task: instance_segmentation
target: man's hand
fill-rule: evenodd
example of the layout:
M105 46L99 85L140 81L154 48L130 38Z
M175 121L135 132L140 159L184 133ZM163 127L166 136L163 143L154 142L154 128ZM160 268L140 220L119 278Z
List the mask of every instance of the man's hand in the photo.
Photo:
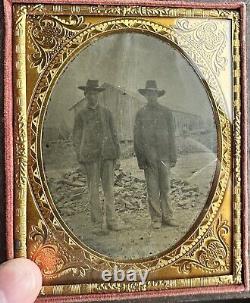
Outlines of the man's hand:
M121 162L118 158L116 161L115 159L114 168L116 170L118 170L119 169L121 165Z
M175 167L176 163L176 161L172 161L171 163L170 161L170 166L171 168Z
M76 151L75 154L76 152L76 158L79 163L80 161L80 152Z

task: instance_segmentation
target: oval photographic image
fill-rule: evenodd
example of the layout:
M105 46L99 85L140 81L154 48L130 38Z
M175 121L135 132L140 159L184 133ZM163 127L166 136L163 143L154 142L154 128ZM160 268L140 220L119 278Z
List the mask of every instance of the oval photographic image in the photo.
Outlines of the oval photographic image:
M215 176L217 161L217 131L212 103L200 78L186 58L173 46L157 37L140 33L126 32L103 37L81 50L78 54L67 66L55 84L50 97L44 119L42 137L42 150L43 166L49 191L61 220L81 243L100 254L118 260L132 260L149 258L165 252L173 247L188 235L209 204L209 195Z

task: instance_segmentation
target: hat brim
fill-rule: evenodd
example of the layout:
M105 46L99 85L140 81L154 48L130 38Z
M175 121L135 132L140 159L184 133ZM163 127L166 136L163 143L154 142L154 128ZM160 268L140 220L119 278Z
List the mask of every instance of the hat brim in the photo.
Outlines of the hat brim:
M149 91L153 92L151 91L157 92L158 96L159 97L163 96L165 94L165 90L151 89L138 89L138 92L143 95L146 96L147 96Z
M105 90L105 88L101 87L92 87L82 86L77 87L81 90L86 91L94 91L101 92Z

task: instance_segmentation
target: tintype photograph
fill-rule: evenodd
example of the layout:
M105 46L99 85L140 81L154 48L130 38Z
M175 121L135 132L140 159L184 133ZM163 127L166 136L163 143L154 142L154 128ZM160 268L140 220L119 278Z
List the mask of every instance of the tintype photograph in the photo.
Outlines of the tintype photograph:
M128 260L152 257L173 247L190 232L206 209L217 166L217 128L214 113L214 104L198 72L185 56L171 44L151 35L138 33L117 33L94 41L80 52L67 66L54 86L51 94L43 124L42 147L44 169L51 197L61 218L72 232L82 243L98 253L117 259Z

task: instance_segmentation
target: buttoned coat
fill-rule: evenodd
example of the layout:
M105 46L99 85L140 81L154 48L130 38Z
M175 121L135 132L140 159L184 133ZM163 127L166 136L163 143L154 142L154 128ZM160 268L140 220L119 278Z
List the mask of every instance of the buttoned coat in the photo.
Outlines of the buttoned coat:
M176 161L175 129L172 112L166 107L157 103L153 104L148 104L138 111L136 115L134 130L134 146L135 152L137 159L139 168L143 169L160 160L169 162L175 165Z
M99 160L114 160L119 158L120 152L119 143L116 130L114 124L113 118L111 112L107 109L98 105L95 109L86 107L79 112L76 116L73 131L73 143L75 150L77 154L78 161L81 163L94 161Z

